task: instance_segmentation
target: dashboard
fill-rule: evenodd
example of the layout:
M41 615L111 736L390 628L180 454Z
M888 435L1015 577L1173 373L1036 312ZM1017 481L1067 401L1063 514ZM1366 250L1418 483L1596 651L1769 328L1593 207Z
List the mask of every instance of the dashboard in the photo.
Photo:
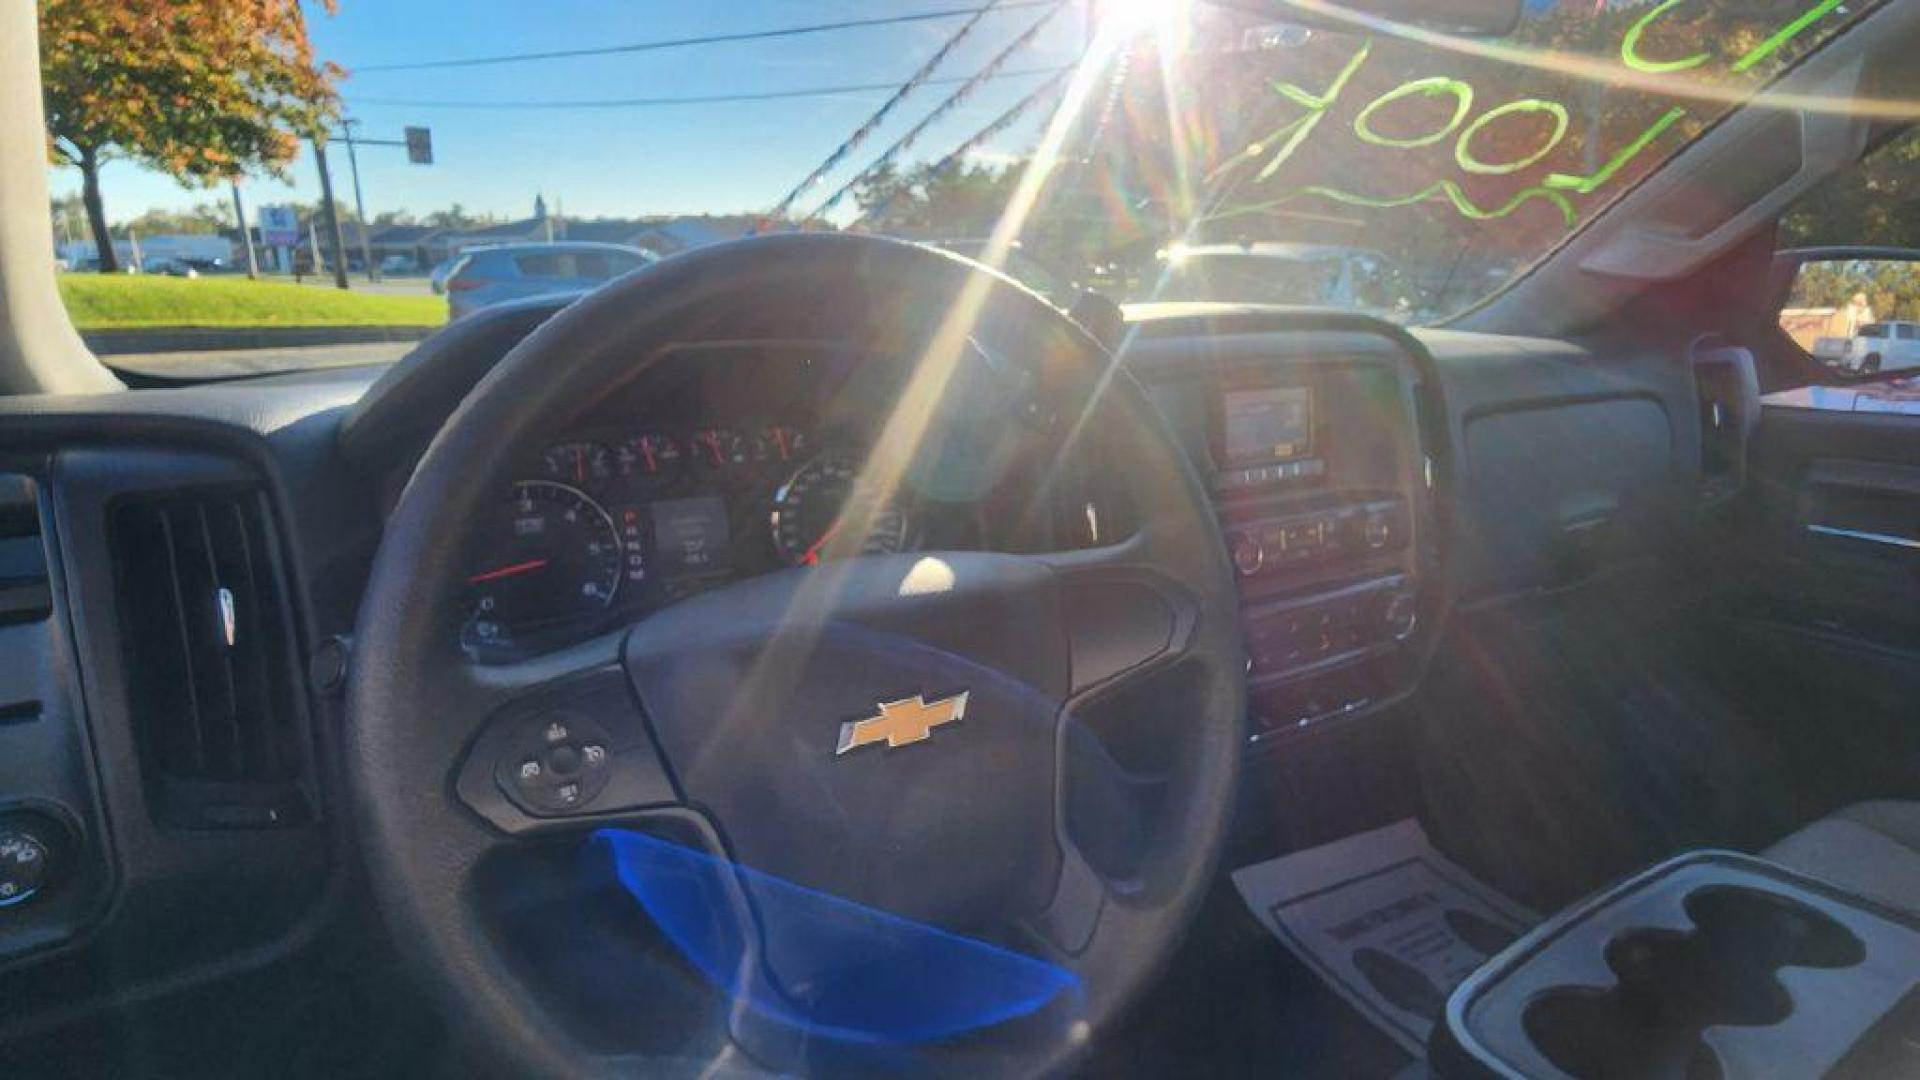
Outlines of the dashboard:
M0 513L0 550L40 553L1 593L22 598L0 613L0 811L40 826L51 856L45 892L0 921L0 991L57 1010L92 1000L106 958L128 988L221 975L236 958L285 955L324 912L344 908L352 837L341 788L339 679L385 518L434 434L488 370L560 303L487 311L447 328L398 365L69 399L0 399L0 472L20 477L19 512ZM1615 542L1665 536L1679 516L1654 496L1690 497L1684 453L1700 439L1691 373L1668 354L1425 330L1415 339L1366 319L1291 312L1137 321L1126 361L1187 450L1238 571L1248 646L1252 735L1264 753L1414 693L1456 596L1476 603L1553 585L1619 558L1585 508L1615 506ZM698 590L863 549L1057 551L1127 536L1126 478L1060 468L1062 424L1030 407L1047 397L1022 357L970 355L884 498L844 474L885 446L906 366L832 344L749 341L687 349L514 448L495 511L453 537L473 590L467 625L447 627L482 654L538 651L596 634ZM248 664L248 743L193 758L194 713L144 690L142 672L178 662L178 645L222 658L211 591L195 590L191 641L138 633L142 606L176 603L169 581L196 582L206 559L157 557L134 525L219 513L247 525L216 550L267 555L254 597L261 649L232 654Z

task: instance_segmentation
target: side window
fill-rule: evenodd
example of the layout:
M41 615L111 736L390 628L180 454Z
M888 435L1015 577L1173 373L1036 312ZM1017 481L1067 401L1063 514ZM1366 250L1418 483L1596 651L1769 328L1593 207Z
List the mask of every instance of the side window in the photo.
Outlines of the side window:
M454 276L465 279L496 280L513 277L513 268L509 262L494 255L480 253L469 257L464 264L457 268Z
M557 278L573 276L571 269L571 256L560 253L543 252L518 255L513 259L521 277L531 278Z
M612 261L605 252L578 252L573 255L574 271L572 276L592 280L608 280L620 271L615 270Z
M1920 129L1915 127L1886 142L1850 170L1828 179L1806 194L1781 219L1777 244L1791 258L1801 259L1778 317L1782 330L1826 371L1812 386L1782 392L1795 400L1779 402L1825 408L1837 401L1854 410L1913 411L1920 391L1920 215L1911 214L1915 175L1920 173ZM1858 257L1830 257L1818 250L1797 257L1792 252L1823 248L1855 249Z

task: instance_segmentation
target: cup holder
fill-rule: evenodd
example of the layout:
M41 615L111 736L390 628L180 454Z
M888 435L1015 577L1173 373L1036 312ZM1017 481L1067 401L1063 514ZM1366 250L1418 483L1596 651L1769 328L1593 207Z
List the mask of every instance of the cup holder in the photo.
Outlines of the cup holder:
M1558 1068L1578 1078L1657 1077L1714 1080L1722 1075L1716 1057L1699 1036L1706 1028L1721 1025L1764 1027L1781 1023L1791 1015L1795 1005L1776 975L1786 967L1845 968L1863 963L1866 951L1860 939L1835 920L1794 899L1745 886L1714 885L1691 891L1682 903L1694 930L1636 929L1619 932L1607 944L1604 958L1618 981L1613 988L1563 987L1547 991L1527 1006L1521 1020L1536 1048Z

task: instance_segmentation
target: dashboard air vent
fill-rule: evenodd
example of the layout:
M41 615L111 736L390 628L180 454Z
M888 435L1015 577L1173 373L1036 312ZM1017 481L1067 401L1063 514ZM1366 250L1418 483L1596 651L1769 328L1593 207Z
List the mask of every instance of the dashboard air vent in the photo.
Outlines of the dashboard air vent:
M309 772L291 613L266 501L258 491L223 489L130 499L117 505L110 519L123 654L131 690L129 705L156 808L165 823L189 827L270 827L300 823L310 815L305 783Z

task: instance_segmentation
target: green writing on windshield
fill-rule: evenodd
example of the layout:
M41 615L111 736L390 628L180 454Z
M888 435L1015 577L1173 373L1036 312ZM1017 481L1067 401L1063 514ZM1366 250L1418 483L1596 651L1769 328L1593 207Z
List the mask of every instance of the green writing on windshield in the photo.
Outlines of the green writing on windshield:
M1535 96L1504 102L1473 116L1480 95L1468 81L1445 75L1428 75L1404 81L1363 105L1350 125L1353 136L1366 145L1391 150L1417 150L1453 139L1453 164L1466 176L1513 177L1546 162L1564 144L1571 127L1570 109L1561 102ZM1666 133L1692 114L1687 106L1673 106L1613 152L1600 168L1583 176L1552 170L1541 181L1490 207L1477 204L1456 179L1444 178L1406 196L1370 194L1317 183L1287 189L1264 201L1214 215L1215 219L1267 212L1295 199L1314 197L1360 208L1391 209L1443 198L1468 220L1485 221L1506 217L1537 201L1553 207L1570 230L1580 219L1570 195L1591 197L1617 177ZM1266 159L1255 180L1268 182L1300 151L1372 56L1373 41L1365 41L1320 92L1275 79L1269 88L1306 111L1248 149L1248 155ZM1648 33L1688 0L1662 0L1633 21L1620 42L1620 61L1641 74L1666 75L1700 68L1712 59L1706 51L1665 59L1646 55ZM1820 0L1729 65L1733 73L1748 72L1843 4L1845 0ZM1538 141L1502 160L1488 160L1477 148L1494 125L1511 119L1526 122L1541 124ZM1452 111L1423 131L1389 134L1380 131L1380 118L1404 104L1450 102Z
M1475 97L1473 88L1463 81L1446 77L1432 77L1405 83L1368 104L1355 119L1353 126L1357 136L1369 144L1393 148L1417 148L1440 142L1453 133L1471 112ZM1455 110L1450 121L1444 126L1424 135L1401 138L1392 138L1375 133L1370 120L1377 112L1398 101L1415 96L1433 97L1450 96L1455 97Z
M1270 84L1275 92L1309 111L1306 115L1269 136L1268 142L1285 139L1258 177L1264 181L1285 164L1312 133L1345 88L1347 83L1365 63L1370 55L1372 44L1368 40L1354 55L1326 92L1317 95L1292 84L1276 81Z

